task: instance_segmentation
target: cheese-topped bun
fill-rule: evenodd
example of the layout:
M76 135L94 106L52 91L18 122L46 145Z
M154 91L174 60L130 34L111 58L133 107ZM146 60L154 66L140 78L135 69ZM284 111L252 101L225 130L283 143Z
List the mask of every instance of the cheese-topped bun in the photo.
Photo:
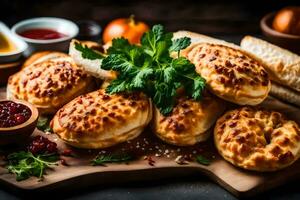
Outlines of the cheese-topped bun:
M89 91L93 84L92 78L76 65L71 58L67 56L68 57L60 57L29 65L9 78L7 89L7 97L10 99L21 99L29 102L36 106L41 113L48 114L54 113L66 103L78 96Z
M249 107L245 107L230 111L229 111L218 120L214 132L214 138L217 149L223 158L235 165L245 169L259 171L273 171L281 169L290 165L298 159L300 155L300 129L296 122L285 119L280 113L272 111L261 110Z
M109 147L114 145L137 137L147 125L151 119L152 115L152 108L150 100L143 93L125 94L116 94L112 95L106 94L104 90L100 88L100 90L89 93L78 97L71 101L58 111L51 122L51 126L54 132L63 140L67 143L75 147L92 149Z
M178 104L174 108L171 114L167 116L163 116L157 108L155 110L153 119L152 124L153 132L161 139L166 142L174 145L183 146L193 145L198 142L205 141L209 137L210 133L208 130L215 122L217 119L223 112L225 108L223 101L209 95L205 95L201 101L197 101L183 97L178 100Z
M271 86L267 72L264 69L261 63L249 56L241 50L220 44L200 43L191 46L186 50L184 51L183 56L187 57L191 62L195 64L197 73L199 73L202 77L206 79L208 88L219 97L234 103L242 105L255 105L261 103L267 96Z

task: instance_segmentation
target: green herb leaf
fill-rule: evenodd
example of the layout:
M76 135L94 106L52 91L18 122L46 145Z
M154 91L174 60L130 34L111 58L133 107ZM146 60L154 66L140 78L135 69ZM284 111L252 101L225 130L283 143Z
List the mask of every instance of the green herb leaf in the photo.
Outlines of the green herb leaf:
M112 46L107 50L108 54L126 54L133 48L130 44L128 40L124 38L116 38L112 40Z
M81 52L83 58L92 60L99 59L103 59L104 57L105 56L101 54L101 53L94 50L90 48L89 48L85 45L83 45L77 42L75 42L75 49Z
M163 35L164 29L162 25L154 25L151 31L147 32L143 35L141 39L141 43L145 52L146 53L152 57L155 55L157 43L162 37Z
M177 39L172 41L173 33L166 33L162 25L154 25L152 29L144 34L141 39L141 45L133 45L123 38L114 39L112 42L112 46L108 49L108 56L102 60L102 69L109 70L113 70L118 72L118 77L110 83L110 85L106 88L106 92L112 94L114 93L139 91L144 93L153 100L153 102L163 115L166 115L172 112L173 108L176 104L177 93L177 89L182 87L188 96L196 100L200 100L202 92L205 87L205 80L195 72L195 67L190 61L183 57L179 57L175 59L170 56L171 51L179 51L187 47L191 43L189 38L186 37Z
M128 161L133 160L133 158L132 156L128 154L120 155L115 155L109 154L111 155L99 155L94 159L91 161L92 165L97 166L95 165L100 165L105 166L106 163L119 163Z
M49 118L45 116L40 116L38 119L37 124L37 128L42 131L45 132L53 132L50 126L50 120L51 122L50 118Z
M200 164L205 165L209 165L210 164L210 160L209 160L203 156L201 155L197 155L196 157L196 161Z
M177 52L188 47L191 43L191 39L187 37L182 37L184 38L179 38L172 41L172 45L169 49L170 52L176 51Z
M45 172L45 169L50 168L54 165L57 165L56 161L60 158L57 154L52 154L34 155L30 152L21 151L19 152L13 153L8 155L7 157L8 161L7 169L8 169L10 173L12 173L16 174L16 180L19 181L24 180L30 177L30 176L34 176L40 178L42 178Z

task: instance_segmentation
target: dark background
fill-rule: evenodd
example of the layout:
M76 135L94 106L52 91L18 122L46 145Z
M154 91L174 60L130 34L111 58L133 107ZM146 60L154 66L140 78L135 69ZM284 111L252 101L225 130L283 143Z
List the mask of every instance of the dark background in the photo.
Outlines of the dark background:
M74 21L83 20L95 20L103 27L111 20L120 17L127 17L133 14L139 19L145 21L150 25L161 23L170 31L175 31L181 29L189 30L222 38L237 43L245 34L255 35L261 37L261 32L259 26L260 19L266 14L277 10L285 6L292 5L300 5L300 0L295 1L287 0L262 0L258 1L240 0L241 1L231 0L224 1L218 0L197 1L187 0L182 1L162 0L140 1L101 0L50 0L46 1L36 0L0 0L0 20L5 22L10 26L23 19L35 17L48 16L63 17ZM37 198L41 199L50 197L58 199L64 198L77 199L175 199L236 199L232 195L213 183L204 176L199 175L194 177L174 178L145 182L140 182L102 186L95 186L91 188L83 188L80 190L73 191L71 186L65 191L37 194L30 193L25 196L22 193L14 191L9 191L2 186L0 190L0 199L12 199L25 198L32 199ZM292 182L256 197L255 199L300 199L299 182Z
M207 0L203 1L189 0L178 1L170 0L161 0L141 1L133 0L129 1L115 0L50 0L46 1L38 0L1 0L1 4L0 19L11 25L23 19L35 17L48 16L62 17L76 21L85 19L97 21L103 28L110 20L120 17L127 17L133 14L139 19L145 21L151 25L158 23L164 24L169 31L175 31L181 29L185 29L214 36L233 38L236 42L242 35L249 34L255 35L260 34L259 21L266 13L275 11L287 5L300 5L299 0L228 0Z

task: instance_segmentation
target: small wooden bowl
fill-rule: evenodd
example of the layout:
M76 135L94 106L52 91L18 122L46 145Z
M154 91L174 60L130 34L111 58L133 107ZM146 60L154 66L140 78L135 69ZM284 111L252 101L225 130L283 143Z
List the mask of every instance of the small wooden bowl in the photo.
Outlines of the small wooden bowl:
M270 42L281 47L289 50L294 52L295 53L300 54L300 36L296 35L287 34L283 33L277 31L272 28L272 23L274 19L276 13L274 12L272 13L270 13L263 17L260 22L260 26L264 34Z
M1 75L0 82L0 86L2 85L6 85L9 77L10 76L15 73L21 69L21 67L23 60L20 60L15 62L9 63L4 63L0 64L0 77Z
M19 143L27 139L33 132L36 127L37 121L39 116L37 108L35 107L31 104L25 101L19 100L0 100L0 102L3 101L11 101L22 104L28 107L31 111L31 115L29 119L25 122L19 125L11 127L5 128L1 128L0 126L0 145L6 145L15 143Z

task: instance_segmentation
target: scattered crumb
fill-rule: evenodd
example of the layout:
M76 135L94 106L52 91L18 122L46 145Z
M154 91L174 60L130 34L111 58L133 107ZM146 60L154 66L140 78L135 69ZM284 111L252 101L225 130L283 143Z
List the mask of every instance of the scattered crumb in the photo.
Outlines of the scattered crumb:
M184 156L180 155L179 156L178 155L174 161L178 164L181 165L189 164L189 163L185 158Z

